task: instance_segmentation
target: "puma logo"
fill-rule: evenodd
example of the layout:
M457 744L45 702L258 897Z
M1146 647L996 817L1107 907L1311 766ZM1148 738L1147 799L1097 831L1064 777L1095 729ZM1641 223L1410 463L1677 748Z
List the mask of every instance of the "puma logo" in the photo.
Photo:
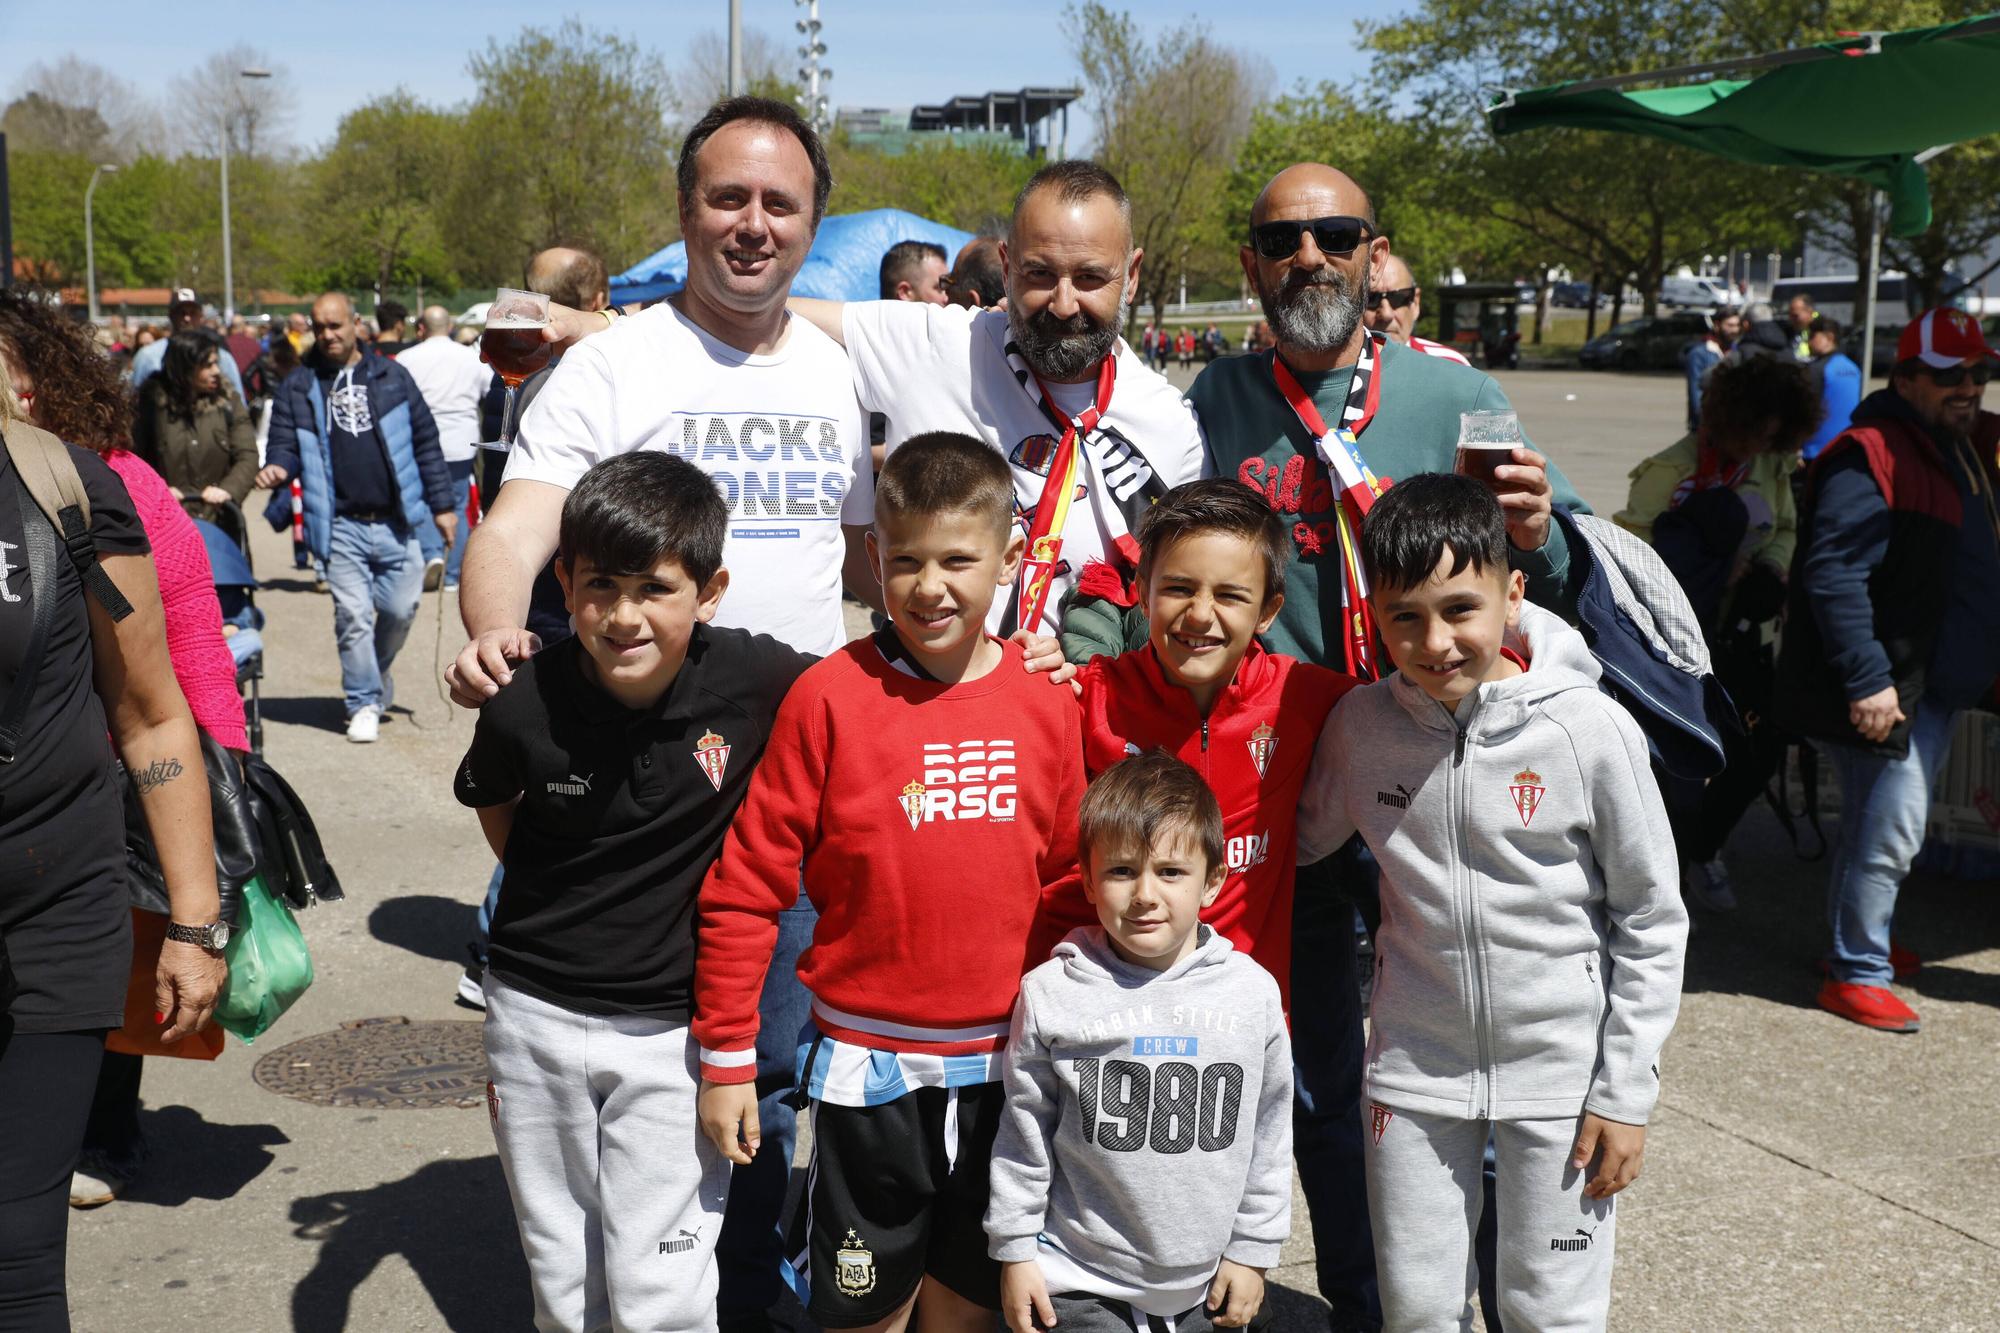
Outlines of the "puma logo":
M1378 790L1377 795L1378 804L1389 806L1400 809L1408 809L1414 796L1413 792L1402 784L1395 784L1395 793Z
M658 1254L676 1254L689 1252L696 1248L700 1241L699 1228L693 1231L680 1228L674 1238L659 1242Z
M1571 1238L1551 1238L1551 1251L1574 1252L1588 1251L1594 1238L1596 1227L1586 1230L1577 1228Z
M549 793L578 797L589 795L594 774L581 777L570 773L567 781L550 781L546 788Z

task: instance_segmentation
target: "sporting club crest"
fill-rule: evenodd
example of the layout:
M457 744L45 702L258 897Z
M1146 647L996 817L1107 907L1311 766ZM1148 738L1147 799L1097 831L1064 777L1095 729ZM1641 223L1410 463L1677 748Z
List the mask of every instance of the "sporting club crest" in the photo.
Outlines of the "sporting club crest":
M1371 1103L1371 1132L1374 1143L1379 1146L1382 1138L1393 1118L1393 1112L1382 1105Z
M697 742L694 752L694 759L719 793L732 747L723 737L709 729Z
M876 1284L875 1258L859 1237L853 1228L848 1228L843 1245L836 1252L835 1285L842 1294L851 1298L858 1298L871 1292Z
M921 781L913 780L902 789L899 799L903 810L913 830L917 830L922 824L925 786Z
M1267 721L1255 728L1246 744L1260 779L1266 776L1270 760L1275 751L1279 739L1273 727Z
M1529 826L1546 792L1540 776L1531 769L1524 769L1514 775L1509 791L1514 805L1524 827Z

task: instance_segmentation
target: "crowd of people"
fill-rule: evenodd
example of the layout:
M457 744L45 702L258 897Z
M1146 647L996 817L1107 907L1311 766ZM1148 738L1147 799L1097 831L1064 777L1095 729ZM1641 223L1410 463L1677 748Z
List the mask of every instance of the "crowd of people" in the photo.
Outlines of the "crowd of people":
M1490 1328L1604 1327L1621 1193L1638 1175L1679 996L1690 914L1735 905L1724 845L1791 742L1818 746L1842 788L1822 1007L1875 1029L1917 1030L1891 980L1918 966L1889 930L1954 724L2000 675L2000 619L1981 595L2000 574L2000 419L1979 406L1996 354L1961 312L1927 310L1903 331L1888 386L1866 397L1829 319L1724 319L1688 353L1688 435L1637 466L1618 524L1646 545L1610 547L1561 470L1524 440L1477 469L1458 460L1464 418L1512 411L1498 382L1417 333L1422 293L1355 179L1316 162L1277 172L1242 220L1241 267L1263 315L1236 350L1217 327L1126 331L1143 263L1119 180L1090 161L1049 162L1023 188L1002 235L885 253L876 302L792 298L832 186L824 143L788 105L750 96L719 102L690 129L676 163L686 287L645 310L614 307L600 260L567 246L532 257L525 286L550 297L553 364L520 385L515 445L495 452L496 382L443 310L377 305L372 329L338 291L260 341L181 302L121 379L116 344L39 304L0 294L0 576L0 745L36 761L0 765L0 1238L0 1327L63 1328L63 1202L104 1202L137 1167L138 1058L102 1054L123 1016L137 905L155 919L157 1022L175 1039L206 1024L235 905L218 894L199 737L248 748L218 607L188 537L266 488L331 592L349 740L375 741L423 586L455 588L468 639L445 678L478 723L452 781L497 859L462 996L485 1010L489 1113L543 1329L765 1327L786 1273L823 1328L1243 1328L1258 1314L1300 1179L1332 1329L1469 1327L1475 1290ZM1593 572L1614 554L1662 565L1661 622L1684 611L1714 663L1712 767L1685 771L1587 608ZM157 845L170 902L129 902L115 845L114 745ZM27 449L73 468L84 502L42 517ZM812 1163L800 1208L782 1217L800 1112L812 1115ZM843 598L875 611L874 633L849 641ZM1357 942L1376 958L1365 1030ZM1185 393L1161 372L1207 363Z

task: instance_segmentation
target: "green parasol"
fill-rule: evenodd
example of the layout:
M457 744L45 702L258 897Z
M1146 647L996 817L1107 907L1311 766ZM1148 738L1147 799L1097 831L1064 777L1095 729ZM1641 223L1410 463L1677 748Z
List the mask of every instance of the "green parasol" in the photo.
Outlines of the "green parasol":
M1900 236L1921 233L1930 223L1930 199L1920 154L2000 129L2000 13L1929 28L1868 34L1743 60L1565 83L1503 95L1487 112L1495 136L1557 126L1647 135L1743 162L1794 167L1864 180L1888 197L1891 229ZM1754 74L1665 88L1623 91L1626 86L1714 75L1725 71Z
M1927 28L1855 34L1837 41L1730 61L1563 83L1526 91L1507 90L1486 112L1495 136L1540 128L1569 127L1646 135L1743 162L1799 168L1863 180L1889 201L1889 226L1898 235L1916 235L1929 227L1932 208L1923 163L1953 144L2000 130L2000 13ZM1880 240L1879 202L1870 212L1869 253L1861 294L1864 375L1871 365ZM1624 91L1628 86L1705 79L1672 87ZM1720 78L1725 71L1750 77Z

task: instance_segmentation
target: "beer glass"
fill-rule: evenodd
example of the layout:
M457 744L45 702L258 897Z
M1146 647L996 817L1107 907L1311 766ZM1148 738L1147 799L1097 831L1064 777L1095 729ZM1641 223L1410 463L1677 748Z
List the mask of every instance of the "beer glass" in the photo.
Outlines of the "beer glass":
M1495 468L1512 462L1512 450L1526 446L1514 411L1485 410L1460 414L1461 424L1454 469L1457 473L1475 478L1497 493L1509 487L1495 477Z
M501 288L496 292L480 342L481 353L504 382L504 402L502 423L497 440L482 442L481 447L503 451L510 450L514 441L516 392L522 381L550 363L553 348L542 336L549 323L549 298L541 293Z

